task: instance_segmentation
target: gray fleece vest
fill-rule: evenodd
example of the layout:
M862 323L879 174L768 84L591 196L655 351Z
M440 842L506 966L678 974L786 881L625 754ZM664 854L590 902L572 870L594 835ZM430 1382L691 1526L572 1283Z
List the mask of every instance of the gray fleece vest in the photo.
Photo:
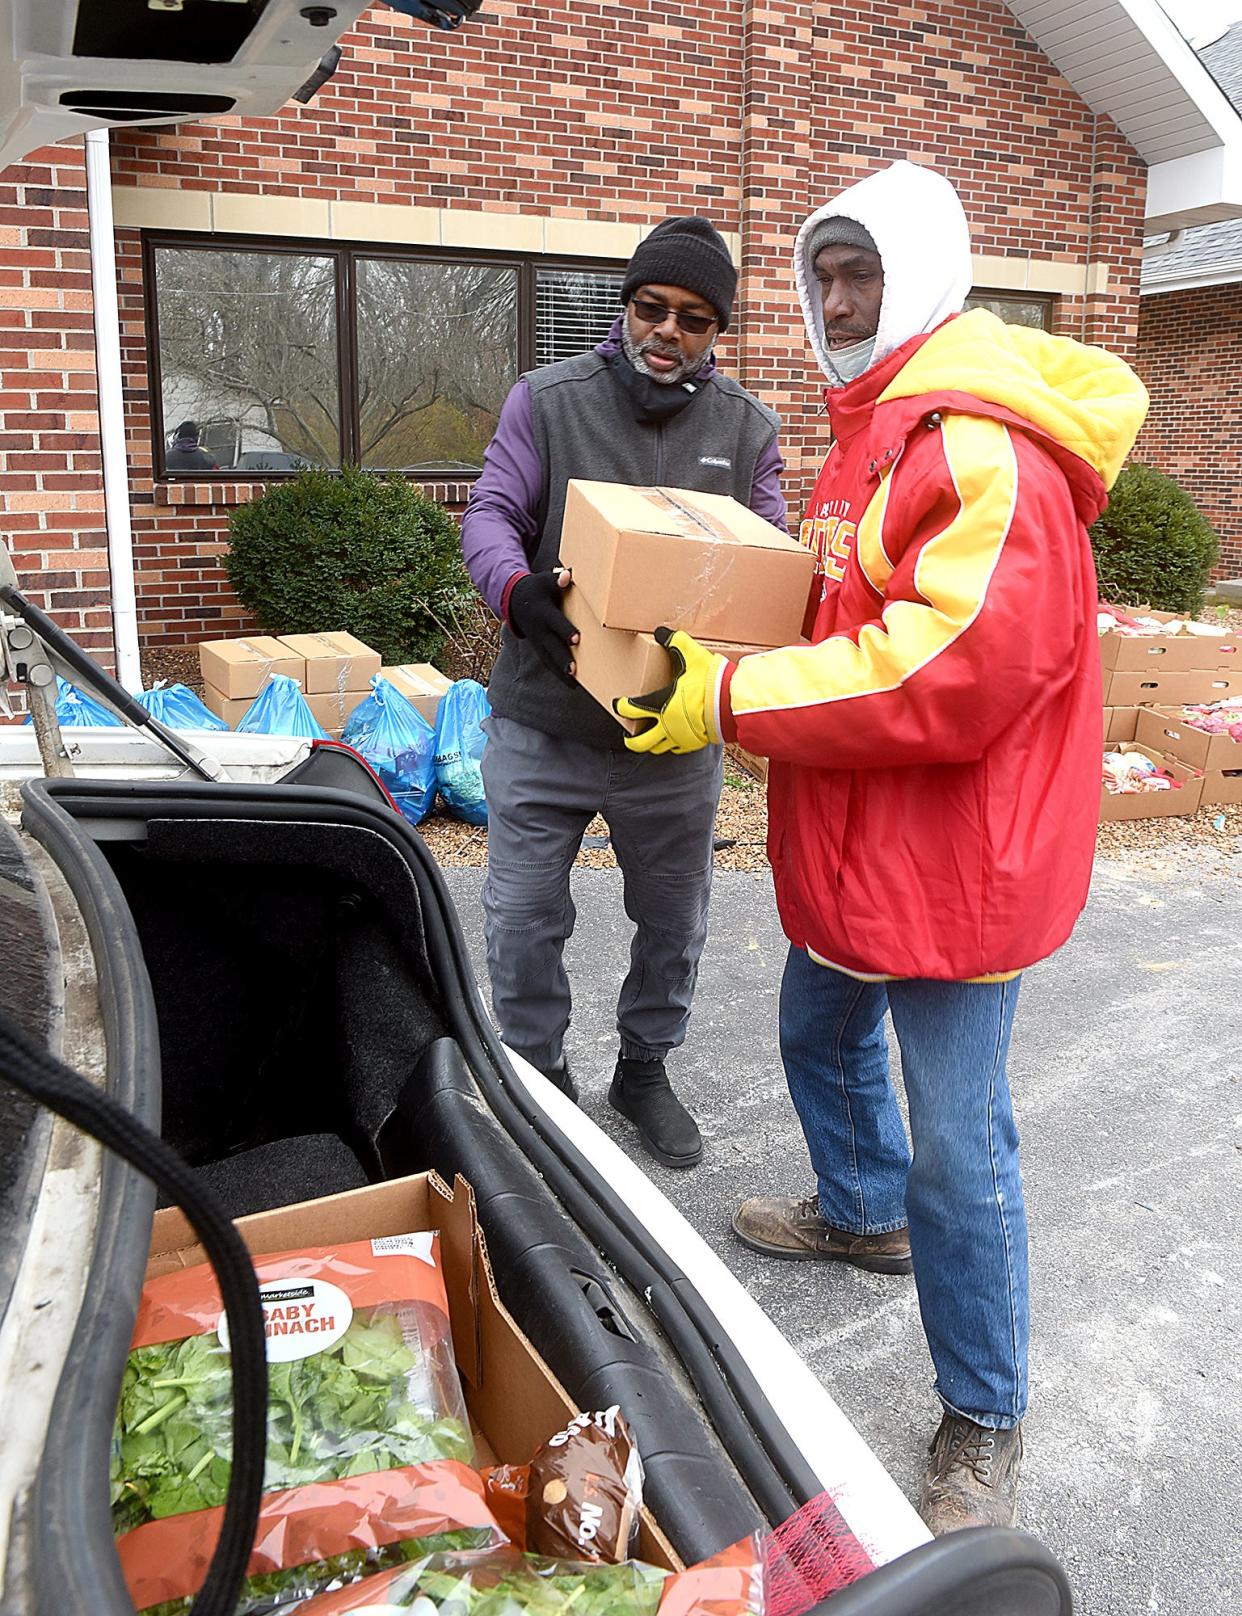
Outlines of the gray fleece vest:
M627 399L598 352L538 369L525 377L531 396L534 434L544 471L545 512L537 538L526 548L532 572L557 566L567 483L573 478L641 485L663 485L731 496L748 505L758 456L776 435L779 418L732 379L715 372L698 397L681 412L660 424L635 422ZM544 666L527 642L506 628L487 692L495 712L544 732L604 748L622 749L626 731L585 690L565 688Z

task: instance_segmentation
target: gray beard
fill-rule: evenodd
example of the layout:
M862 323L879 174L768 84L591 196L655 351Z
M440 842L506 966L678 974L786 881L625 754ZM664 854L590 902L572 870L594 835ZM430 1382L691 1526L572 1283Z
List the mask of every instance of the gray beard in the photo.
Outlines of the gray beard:
M622 322L622 342L624 355L634 369L640 374L661 385L669 385L682 382L694 375L706 365L714 348L715 336L705 351L695 359L691 360L682 357L678 365L668 372L656 372L651 369L644 358L644 353L652 349L663 351L658 341L651 336L636 344L631 337L628 318Z

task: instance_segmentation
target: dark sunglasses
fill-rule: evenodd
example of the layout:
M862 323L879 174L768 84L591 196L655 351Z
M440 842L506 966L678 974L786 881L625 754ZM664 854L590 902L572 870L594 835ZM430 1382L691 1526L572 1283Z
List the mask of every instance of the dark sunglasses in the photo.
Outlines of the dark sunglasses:
M680 329L690 334L705 334L718 323L717 318L673 310L653 301L632 296L630 303L641 322L653 326L663 325L671 312Z

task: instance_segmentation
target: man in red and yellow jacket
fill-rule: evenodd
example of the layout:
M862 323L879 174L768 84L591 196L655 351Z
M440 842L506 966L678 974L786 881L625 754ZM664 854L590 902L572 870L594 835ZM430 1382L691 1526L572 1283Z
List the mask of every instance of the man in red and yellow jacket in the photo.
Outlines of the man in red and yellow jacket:
M624 716L655 719L629 746L680 752L728 739L770 759L768 846L782 923L791 944L779 1006L782 1060L818 1182L814 1196L747 1200L733 1221L740 1239L773 1257L847 1261L877 1272L914 1272L943 1415L932 1445L921 1509L932 1530L1013 1522L1027 1387L1027 1224L1005 1063L1022 972L1068 938L1087 896L1098 806L1100 689L1095 575L1088 534L1144 418L1147 394L1127 365L1107 352L961 309L972 280L968 225L954 189L934 171L899 162L848 189L804 223L794 258L810 342L828 378L833 443L801 531L822 565L805 645L755 655L734 666L682 633L663 632L677 675L667 689L617 703ZM912 1160L889 1075L884 1013L892 1013L909 1107Z

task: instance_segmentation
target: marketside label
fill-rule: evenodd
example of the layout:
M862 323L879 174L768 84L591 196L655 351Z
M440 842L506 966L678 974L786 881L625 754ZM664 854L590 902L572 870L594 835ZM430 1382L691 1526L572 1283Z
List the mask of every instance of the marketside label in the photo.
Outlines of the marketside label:
M345 1292L332 1283L317 1278L299 1282L275 1281L260 1286L260 1300L263 1311L267 1358L269 1362L289 1362L329 1349L347 1332L353 1316L353 1306ZM222 1312L215 1328L225 1351L231 1351L227 1316Z

